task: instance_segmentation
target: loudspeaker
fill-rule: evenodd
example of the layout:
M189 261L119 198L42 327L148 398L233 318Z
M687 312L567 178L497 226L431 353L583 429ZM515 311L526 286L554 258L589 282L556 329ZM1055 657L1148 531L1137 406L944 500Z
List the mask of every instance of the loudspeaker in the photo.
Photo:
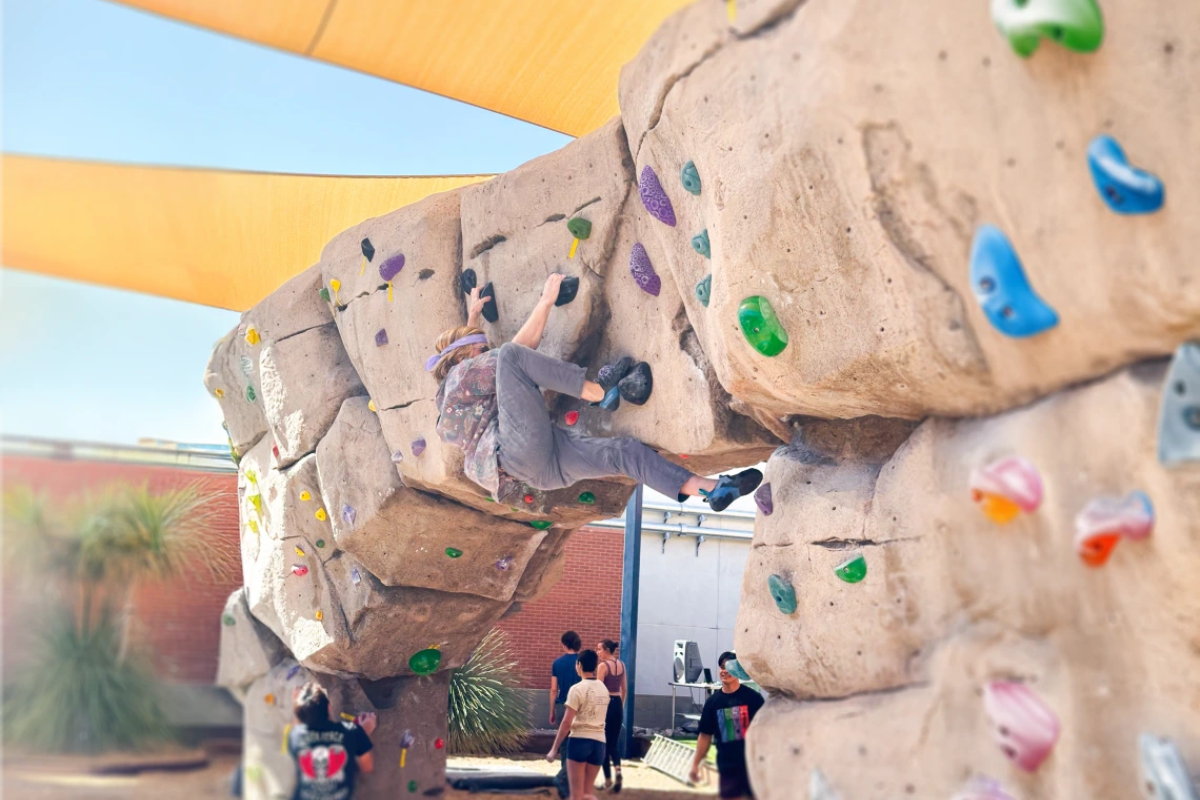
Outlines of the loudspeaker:
M674 646L674 676L676 682L696 683L700 677L703 667L697 642L685 640L676 640Z

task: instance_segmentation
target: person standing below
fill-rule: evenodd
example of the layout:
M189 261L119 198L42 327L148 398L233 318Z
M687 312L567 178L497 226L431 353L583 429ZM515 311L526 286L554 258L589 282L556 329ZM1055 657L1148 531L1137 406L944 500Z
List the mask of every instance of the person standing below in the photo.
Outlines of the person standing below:
M625 666L617 657L618 643L610 639L606 639L600 642L598 650L600 661L597 671L597 677L605 686L609 694L609 703L605 720L605 732L606 754L602 766L605 779L604 789L619 793L622 789L622 778L619 745L620 735L623 723L623 710L627 689L627 675ZM615 782L611 772L615 770Z
M333 722L329 715L329 701L325 690L316 682L308 682L296 692L293 706L297 724L292 725L287 737L288 752L296 765L297 785L291 800L350 800L353 796L357 773L372 773L374 766L370 735L376 727L376 715L369 712L360 714L354 722Z
M569 690L580 681L576 666L578 654L582 643L581 638L575 631L566 631L560 639L564 653L553 662L549 701L550 701L549 719L551 727L555 727L563 717L565 705ZM561 768L555 779L560 798L568 797L569 784L566 761L566 749L564 749Z
M559 748L567 737L566 756L571 800L596 800L594 792L595 780L605 757L605 720L609 704L609 694L603 683L596 679L596 671L599 660L596 651L588 649L578 653L577 670L582 680L571 688L568 693L563 719L553 746L546 756L546 760L552 762L559 757Z
M733 652L725 651L718 659L721 690L708 699L703 709L699 725L699 735L690 773L692 782L700 782L700 766L716 736L720 798L753 798L746 762L745 737L752 720L764 703L762 696L752 689L741 685L740 680L725 669L726 662L737 658Z

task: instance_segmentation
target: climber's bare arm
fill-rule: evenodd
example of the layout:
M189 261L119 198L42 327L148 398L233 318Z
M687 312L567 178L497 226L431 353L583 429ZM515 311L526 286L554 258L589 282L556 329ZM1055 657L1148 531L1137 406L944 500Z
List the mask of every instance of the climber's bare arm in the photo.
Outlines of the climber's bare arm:
M467 323L468 327L480 328L483 307L486 303L488 298L479 298L480 289L478 287L471 290L467 304L469 312Z
M550 312L559 295L559 288L565 275L557 274L552 274L547 279L544 285L542 295L530 316L518 332L513 338L513 343L536 349L540 344Z

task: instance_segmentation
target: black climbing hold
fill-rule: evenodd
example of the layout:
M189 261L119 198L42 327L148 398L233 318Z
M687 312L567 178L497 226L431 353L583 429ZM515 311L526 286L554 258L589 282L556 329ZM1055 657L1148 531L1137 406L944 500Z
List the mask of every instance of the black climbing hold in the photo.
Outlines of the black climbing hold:
M483 287L480 293L480 298L488 298L482 310L482 314L487 321L493 323L498 322L498 309L495 299L495 292L493 283L490 282Z
M558 297L555 302L555 306L562 306L568 304L574 300L577 295L580 281L578 277L572 276L564 278L560 286Z
M370 238L364 238L361 242L361 246L362 252L368 261L372 261L375 253L375 249L369 239Z
M576 239L585 240L589 238L593 224L588 220L581 217L576 217L569 220L567 224L568 230Z
M635 363L631 357L625 355L615 363L601 367L598 373L597 382L606 392L614 387L629 374Z
M640 361L629 374L618 383L618 390L623 399L635 405L644 405L648 400L652 392L653 384L651 369L648 363Z
M472 290L476 288L477 284L477 277L474 269L467 269L460 275L460 286L463 293L469 295Z

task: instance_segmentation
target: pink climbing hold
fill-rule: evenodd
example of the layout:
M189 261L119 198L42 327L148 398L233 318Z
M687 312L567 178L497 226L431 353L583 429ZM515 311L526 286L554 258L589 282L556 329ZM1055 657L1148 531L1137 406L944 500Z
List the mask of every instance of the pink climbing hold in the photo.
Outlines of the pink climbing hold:
M1076 552L1088 566L1098 567L1104 564L1122 537L1137 541L1149 537L1154 527L1154 511L1149 497L1139 490L1124 497L1101 497L1093 499L1076 515L1074 544Z
M386 329L380 329L375 335L374 339L377 347L386 346L389 342Z
M1008 758L1025 771L1034 772L1051 753L1059 737L1060 725L1056 715L1025 684L1003 681L993 681L986 686L984 692L984 707L993 728L994 739Z
M953 796L952 800L1016 800L1013 796L1006 792L998 781L988 777L976 776Z
M309 570L307 566L298 564L292 566L291 570L293 574L299 577L303 577L307 574Z
M642 170L638 187L640 197L645 208L654 218L667 225L673 227L677 224L673 207L656 174L652 168L647 165Z
M418 457L426 450L426 442L422 437L413 441L411 447L414 457Z
M1028 460L1019 456L1008 456L971 471L969 483L973 499L980 504L986 516L1001 524L1009 521L1022 511L1032 514L1040 505L1043 498L1043 484L1036 467Z
M635 281L642 290L657 297L661 290L661 280L654 270L644 246L640 243L635 243L631 251L630 260L630 270Z
M390 257L380 264L379 273L383 280L390 283L405 265L405 257L401 252Z

